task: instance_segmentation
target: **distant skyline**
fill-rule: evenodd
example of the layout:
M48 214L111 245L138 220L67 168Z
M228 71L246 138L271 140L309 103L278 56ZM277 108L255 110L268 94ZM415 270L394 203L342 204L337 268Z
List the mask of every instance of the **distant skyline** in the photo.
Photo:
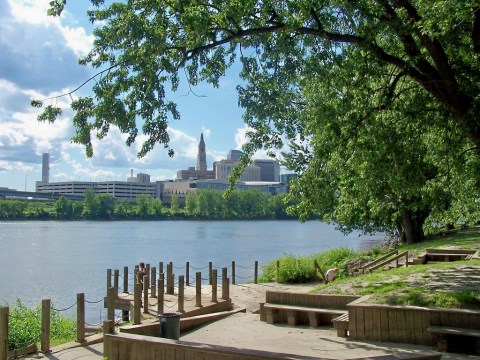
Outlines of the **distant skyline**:
M34 191L36 182L42 179L42 153L50 153L50 181L93 180L121 180L129 177L131 168L136 173L149 173L152 181L176 178L177 170L195 166L200 135L204 134L209 170L215 160L225 159L229 150L241 148L245 141L245 126L241 118L243 111L238 105L236 87L239 82L238 67L233 68L221 82L218 90L209 85L201 84L190 91L184 81L179 91L170 95L170 99L177 102L182 120L172 122L169 127L171 146L175 151L175 157L169 158L162 146L157 146L146 157L139 159L135 156L142 142L142 134L130 148L124 144L125 136L113 127L105 140L94 140L94 156L90 159L86 158L84 148L69 141L74 132L71 122L72 113L68 108L67 98L59 100L58 104L65 107L62 117L54 124L39 123L36 119L39 111L29 106L32 98L41 99L73 89L94 74L89 68L78 64L77 59L88 52L93 41L92 28L85 13L90 2L84 0L69 2L61 18L53 18L46 15L50 0L0 0L0 186L22 190ZM79 94L86 95L92 85L87 85ZM265 153L257 153L257 158L266 158Z

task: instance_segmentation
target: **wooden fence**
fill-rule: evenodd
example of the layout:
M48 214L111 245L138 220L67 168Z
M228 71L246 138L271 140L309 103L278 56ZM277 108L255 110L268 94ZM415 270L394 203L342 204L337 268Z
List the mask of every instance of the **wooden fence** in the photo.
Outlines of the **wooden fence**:
M175 283L174 267L172 262L168 263L164 273L164 265L160 261L158 269L147 264L148 275L141 279L137 277L138 265L133 272L133 299L124 298L119 295L121 285L124 293L129 293L129 270L126 265L123 269L123 282L120 284L120 270L107 269L107 283L106 296L103 300L105 308L107 308L107 317L96 330L106 333L112 333L116 322L115 315L115 310L122 310L122 320L130 320L135 324L141 324L142 299L144 304L149 304L149 298L157 298L157 314L165 313L165 294L178 296L178 312L183 313L185 304L184 288L191 284L190 272L193 267L187 262L185 268L185 276L178 276L178 283ZM6 360L15 354L19 355L36 351L37 347L33 344L24 349L19 349L12 351L8 351L8 328L9 308L5 306L0 306L0 360ZM218 277L217 270L210 261L208 268L208 279L202 278L201 272L195 272L196 302L196 307L202 308L202 296L201 289L202 281L207 281L212 286L211 301L216 303L218 288L217 281ZM86 327L85 316L85 296L82 292L77 295L76 330L76 341L83 344L86 340L86 335L93 327ZM50 299L44 299L42 303L42 311L41 320L42 326L40 340L42 352L48 352L50 348L50 315L52 307ZM231 269L232 278L228 278L228 268L221 268L221 298L225 300L229 299L229 291L230 283L235 284L236 268L236 263L232 260ZM258 261L254 261L253 266L253 282L258 283ZM149 313L149 306L143 306L143 313ZM175 295L175 286L177 286L178 291Z

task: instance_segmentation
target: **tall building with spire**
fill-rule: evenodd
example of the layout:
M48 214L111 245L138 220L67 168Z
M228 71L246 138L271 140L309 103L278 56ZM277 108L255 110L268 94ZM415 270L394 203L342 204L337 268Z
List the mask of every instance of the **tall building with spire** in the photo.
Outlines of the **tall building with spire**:
M195 179L199 179L203 180L208 179L215 179L215 170L207 170L206 153L206 148L203 133L201 135L200 141L198 145L197 162L196 168L194 167L189 167L188 169L182 170L177 171L177 179L186 180Z
M198 174L198 178L201 179L205 179L206 171L207 171L206 154L206 149L204 140L202 132L198 148L197 159L197 163L196 170Z

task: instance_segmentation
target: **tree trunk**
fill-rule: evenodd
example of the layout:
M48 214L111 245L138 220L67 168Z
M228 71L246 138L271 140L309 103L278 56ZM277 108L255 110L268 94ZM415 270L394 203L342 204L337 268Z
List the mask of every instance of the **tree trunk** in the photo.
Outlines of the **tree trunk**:
M402 211L402 225L405 239L407 244L411 244L419 242L424 239L423 224L426 218L423 214L411 212L411 211L405 208Z

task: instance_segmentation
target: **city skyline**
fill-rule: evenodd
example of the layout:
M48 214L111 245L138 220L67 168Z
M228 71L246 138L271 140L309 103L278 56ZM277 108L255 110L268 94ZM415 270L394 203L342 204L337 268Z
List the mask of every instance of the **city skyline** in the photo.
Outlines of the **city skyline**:
M92 28L85 13L89 2L70 2L60 19L46 16L49 0L7 0L0 3L0 57L0 187L31 191L35 190L35 182L42 179L42 153L50 153L50 179L57 181L113 179L127 178L131 168L137 173L150 173L153 181L158 180L175 179L177 169L188 168L196 163L198 143L203 132L206 143L206 160L210 167L213 162L222 159L230 149L240 149L244 143L246 129L241 117L243 110L238 107L237 94L235 88L240 81L238 75L238 64L234 65L222 80L218 89L203 83L190 90L183 80L178 92L169 94L170 100L177 102L182 117L180 121L171 121L168 129L172 147L176 154L173 158L168 157L162 146L157 146L146 157L139 159L135 156L142 144L143 134L129 149L124 142L126 137L113 127L107 137L101 140L94 139L94 155L90 160L86 157L84 148L69 141L73 134L72 113L65 98L59 99L57 104L63 108L63 114L55 124L40 123L35 119L40 112L30 106L31 98L42 99L71 90L93 75L92 69L77 64L77 59L88 52L92 42ZM81 95L90 94L88 85L80 90ZM264 152L259 152L255 158L267 158Z

